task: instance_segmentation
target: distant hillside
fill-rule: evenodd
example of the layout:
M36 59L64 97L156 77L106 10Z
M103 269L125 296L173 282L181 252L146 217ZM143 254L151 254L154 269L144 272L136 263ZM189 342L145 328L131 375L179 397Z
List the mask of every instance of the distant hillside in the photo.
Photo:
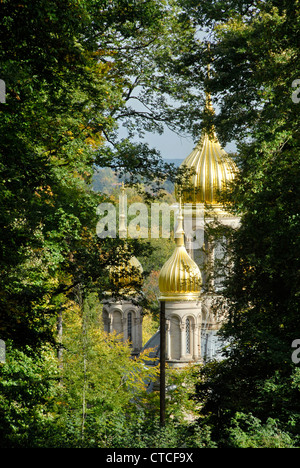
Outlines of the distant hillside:
M113 191L113 190L119 186L121 181L113 170L109 168L100 168L95 172L92 183L93 190L108 194L109 196ZM173 164L178 168L183 161L183 159L164 159L165 163ZM167 180L164 185L164 187L167 192L172 194L174 191L174 184Z

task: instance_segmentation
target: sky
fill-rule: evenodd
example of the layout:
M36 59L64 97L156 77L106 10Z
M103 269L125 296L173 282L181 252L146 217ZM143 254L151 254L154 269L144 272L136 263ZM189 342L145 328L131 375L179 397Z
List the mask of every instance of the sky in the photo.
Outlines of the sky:
M145 136L143 142L148 144L151 148L159 150L163 159L180 159L184 160L191 153L195 147L197 142L194 142L192 136L188 137L179 136L177 133L173 132L166 126L164 126L164 132L162 135L145 132ZM144 111L145 110L142 104L137 100L130 100L130 106L137 111ZM233 141L224 148L227 152L236 152L236 147ZM127 129L121 125L119 129L119 136L125 138L128 136ZM217 107L215 111L219 111Z
M194 142L192 137L181 137L167 128L162 135L154 134L147 133L145 139L149 146L158 149L161 153L163 159L180 159L184 160L191 153L195 147L197 142ZM236 152L236 147L234 142L230 142L224 149L228 152Z
M159 150L163 159L180 159L184 160L192 152L195 147L197 142L194 142L192 137L184 137L180 136L166 127L162 135L150 133L146 132L144 137L143 142L147 143L152 148ZM228 152L236 152L236 147L234 142L230 142L224 149ZM127 136L127 131L121 127L119 131L119 135L123 138Z
M147 134L146 141L150 146L154 147L160 151L163 159L184 159L191 153L195 146L192 137L181 137L167 128L165 131L162 135L154 134Z
M147 143L152 148L159 150L163 159L180 159L184 160L193 150L198 142L194 142L192 137L182 137L175 133L165 126L165 130L162 135L150 133L146 133L143 142ZM137 110L143 111L144 109L143 105L137 100L130 99L130 106ZM231 153L236 152L236 147L235 142L230 142L224 149L226 151ZM198 31L197 35L199 40L205 39L207 33L204 31ZM125 127L119 129L120 133L123 137L127 137ZM136 89L137 93L140 89L139 85ZM215 110L217 113L218 109L216 106Z

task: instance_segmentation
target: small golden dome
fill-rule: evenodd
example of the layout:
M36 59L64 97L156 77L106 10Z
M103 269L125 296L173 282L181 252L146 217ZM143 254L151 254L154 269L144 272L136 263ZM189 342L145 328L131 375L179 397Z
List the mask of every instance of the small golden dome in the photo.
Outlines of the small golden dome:
M113 266L109 270L109 274L110 280L114 286L118 289L120 293L124 293L131 294L138 291L136 289L140 289L143 283L143 269L141 264L137 258L133 256L128 260L124 260L122 257L122 253L126 256L127 250L126 245L123 249L117 252L117 260L119 257L120 262Z
M190 177L188 183L180 187L176 186L175 191L176 197L180 192L183 203L204 203L216 205L220 203L218 199L220 192L223 192L234 179L237 171L237 166L221 146L216 136L210 136L204 133L196 147L188 157L183 162L181 166L195 171Z
M160 300L171 301L180 301L197 300L201 291L202 279L200 269L188 254L184 245L184 233L182 225L182 220L181 203L178 219L178 227L176 233L176 245L174 253L162 268L159 277Z

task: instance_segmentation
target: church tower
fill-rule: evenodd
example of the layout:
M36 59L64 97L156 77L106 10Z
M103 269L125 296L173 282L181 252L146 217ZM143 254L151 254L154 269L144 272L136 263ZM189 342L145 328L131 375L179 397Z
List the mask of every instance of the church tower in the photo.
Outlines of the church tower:
M184 185L174 187L177 200L182 200L183 204L185 239L188 253L194 260L202 271L203 287L201 298L202 312L202 325L201 329L202 345L201 353L204 359L209 359L217 356L220 348L220 343L216 335L225 318L226 311L218 305L222 292L224 278L224 270L220 267L226 261L225 256L226 237L222 236L217 239L211 235L211 227L217 224L222 227L239 228L239 218L226 211L226 204L220 202L220 198L225 196L238 171L236 164L221 146L213 127L210 132L203 132L199 141L195 148L183 162L181 167L189 169L191 173ZM207 93L206 106L207 111L213 112L210 95Z
M196 362L201 361L201 352L200 331L202 322L200 297L202 281L200 269L187 252L184 243L183 219L181 205L180 201L179 208L178 223L175 235L176 246L173 254L161 269L159 278L160 300L165 302L166 324L167 335L166 338L166 360L169 365L173 367L182 367L191 362Z
M111 291L106 294L106 298L103 301L103 309L102 313L103 317L104 329L107 333L117 333L124 342L129 341L132 351L132 355L135 356L139 354L142 348L142 323L143 319L142 308L140 305L141 293L143 282L143 269L141 264L135 256L130 256L126 244L121 248L117 249L115 253L115 265L109 269L110 280L118 292L117 296ZM122 183L120 205L120 223L119 232L121 238L127 238L127 231L124 220L125 218L124 209L125 189Z
M220 305L224 278L224 272L216 274L217 264L224 260L226 238L216 239L212 237L210 227L215 223L235 229L239 227L239 218L227 212L226 206L219 201L221 196L228 190L238 171L236 164L221 146L213 127L210 133L204 131L194 150L183 162L181 166L190 169L190 175L185 183L175 187L175 193L179 206L178 224L175 236L176 246L173 254L161 269L159 278L160 300L165 302L166 329L166 361L171 367L180 368L192 363L206 362L212 359L218 359L222 356L221 351L223 344L217 334L226 317L226 309ZM147 343L143 349L156 348L153 357L159 358L160 330ZM213 112L210 96L206 96L206 111Z

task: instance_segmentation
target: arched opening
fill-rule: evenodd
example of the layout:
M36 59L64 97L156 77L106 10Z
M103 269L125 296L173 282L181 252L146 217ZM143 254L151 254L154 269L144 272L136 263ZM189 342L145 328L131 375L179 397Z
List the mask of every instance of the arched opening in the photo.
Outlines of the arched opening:
M179 360L181 356L181 337L180 322L178 318L174 316L173 315L170 319L170 354L171 359L174 359Z
M132 322L133 318L132 316L132 312L129 312L127 316L127 336L128 340L132 343L133 339L132 334Z
M110 333L110 327L109 316L108 312L104 309L103 308L102 317L103 315L103 320L104 330L106 333Z
M191 354L191 322L189 318L188 319L187 317L185 326L186 325L185 329L186 335L186 354Z
M122 324L122 315L120 311L116 310L113 313L113 332L114 330L117 334L121 334L123 333Z

